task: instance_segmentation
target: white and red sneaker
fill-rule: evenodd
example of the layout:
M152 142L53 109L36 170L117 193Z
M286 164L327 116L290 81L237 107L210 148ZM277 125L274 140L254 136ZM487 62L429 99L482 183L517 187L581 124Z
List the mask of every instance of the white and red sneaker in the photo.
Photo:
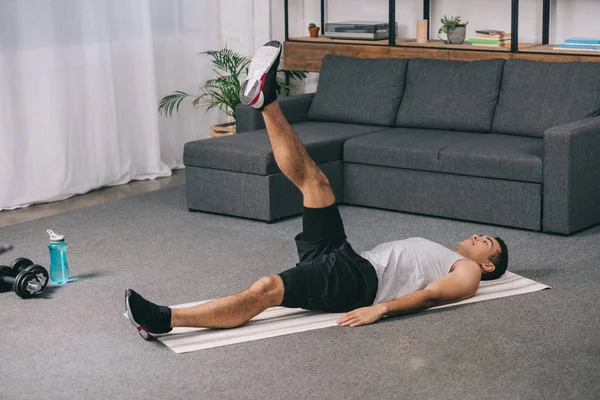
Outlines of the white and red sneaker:
M281 43L277 41L270 41L257 50L249 66L248 75L242 84L239 97L242 104L254 107L260 111L277 99L277 85L276 76L282 48Z
M127 316L131 324L135 327L142 338L146 340L154 339L152 333L158 334L163 333L167 333L171 331L171 311L169 307L163 306L159 306L147 300L131 289L125 290L125 303Z

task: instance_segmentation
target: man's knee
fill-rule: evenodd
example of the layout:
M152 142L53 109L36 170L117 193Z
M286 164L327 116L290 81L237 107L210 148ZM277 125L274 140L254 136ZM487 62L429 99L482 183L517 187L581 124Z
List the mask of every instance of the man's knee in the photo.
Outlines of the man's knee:
M312 171L302 183L299 188L304 195L321 195L329 193L331 190L330 182L326 176L321 170L317 168L317 169Z
M279 275L272 275L264 277L253 283L249 289L249 291L264 299L268 301L270 305L280 305L283 299L284 289L283 281Z
M336 199L328 179L322 171L318 170L311 179L308 179L300 189L303 195L303 202L304 206L312 208L321 208L329 206L334 203Z
M322 171L322 170L317 167L308 177L307 181L305 182L306 186L311 186L316 188L329 187L330 183L326 175Z

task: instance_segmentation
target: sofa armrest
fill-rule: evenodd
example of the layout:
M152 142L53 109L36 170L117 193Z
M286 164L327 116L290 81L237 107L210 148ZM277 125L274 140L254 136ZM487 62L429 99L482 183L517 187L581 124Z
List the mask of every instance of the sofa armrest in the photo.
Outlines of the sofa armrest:
M285 117L290 124L305 121L315 93L303 94L286 97L279 97L280 106ZM264 121L260 112L252 107L239 104L236 107L236 133L241 133L265 128Z
M568 234L600 222L600 154L600 116L597 116L550 128L544 134L543 187L543 231Z

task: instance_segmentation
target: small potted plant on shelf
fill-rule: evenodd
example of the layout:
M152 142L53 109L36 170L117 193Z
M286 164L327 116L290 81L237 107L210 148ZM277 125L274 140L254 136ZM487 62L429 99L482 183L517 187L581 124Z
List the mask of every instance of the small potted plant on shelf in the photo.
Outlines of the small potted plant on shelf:
M456 44L463 44L465 39L466 33L466 26L468 22L463 23L460 16L453 17L452 15L449 19L445 14L444 17L441 19L442 25L438 31L438 38L441 39L440 34L444 32L447 36L445 43Z
M314 23L310 23L308 27L309 32L311 37L315 38L318 37L319 33L320 27L316 26Z
M211 126L211 136L214 137L235 134L235 108L240 103L239 96L240 88L244 77L247 73L247 67L251 60L226 47L224 49L207 51L199 54L212 58L211 62L218 77L204 82L200 88L200 95L191 95L182 91L176 91L164 97L160 101L158 109L159 113L168 117L172 116L173 112L178 112L181 102L188 97L194 98L192 104L195 108L202 106L207 111L213 108L219 109L225 113L230 122ZM278 94L282 96L290 96L294 87L292 83L287 84L284 79L278 76L277 80L278 86ZM307 73L300 71L285 71L292 79L301 81L307 77ZM284 73L279 68L278 73Z

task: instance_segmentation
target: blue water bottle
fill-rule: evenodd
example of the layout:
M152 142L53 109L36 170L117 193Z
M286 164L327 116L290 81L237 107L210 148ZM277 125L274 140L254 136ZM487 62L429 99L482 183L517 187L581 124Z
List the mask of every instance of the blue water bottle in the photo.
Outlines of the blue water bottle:
M49 274L53 283L58 284L64 284L68 282L69 276L69 269L67 261L67 243L63 235L60 235L48 229L47 232L50 236L50 242L48 246L50 254L50 263Z

